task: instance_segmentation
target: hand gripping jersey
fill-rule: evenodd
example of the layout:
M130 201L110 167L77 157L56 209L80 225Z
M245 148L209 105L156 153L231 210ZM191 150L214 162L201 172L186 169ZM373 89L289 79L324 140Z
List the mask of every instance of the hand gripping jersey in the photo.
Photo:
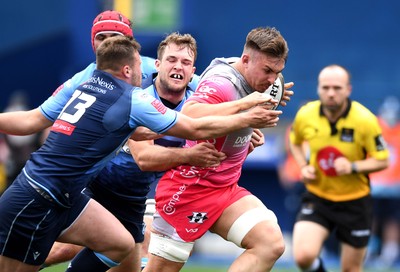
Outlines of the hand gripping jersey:
M384 159L388 158L388 151L382 137L382 133L376 117L366 108L357 102L349 100L348 107L344 114L340 117L336 123L331 124L323 113L320 101L316 101L310 102L300 108L293 123L290 137L290 141L295 144L301 144L304 140L308 143L310 154L310 165L315 166L317 178L317 182L311 182L306 184L307 190L320 197L332 201L348 201L357 199L366 196L370 193L370 185L368 175L361 173L337 176L332 162L337 158L343 156L351 161L364 160L367 156L379 159Z
M166 172L162 179L172 179L187 184L197 183L198 184L211 187L224 187L237 183L241 174L242 165L247 155L253 129L245 128L234 132L223 137L207 140L215 146L217 150L225 153L228 157L217 167L203 168L186 165L179 166ZM230 64L238 59L236 58L227 59L222 58L214 60L201 76L201 80L196 91L187 101L193 100L202 103L215 104L237 100L253 92L254 91L247 83L241 74L234 69ZM187 141L185 147L190 147L202 141Z
M101 187L102 189L119 197L133 201L140 202L144 202L149 191L149 185L154 182L158 181L164 172L141 171L134 161L132 156L127 148L123 147L120 151L103 169L100 173L92 182ZM155 144L168 147L181 147L185 144L185 140L183 139L167 135L159 139L155 140ZM192 95L194 91L189 85L182 100L174 109L176 111L181 111L184 102ZM161 101L154 84L143 90Z
M30 182L47 192L58 204L68 207L74 200L74 196L78 194L115 154L124 141L128 138L137 126L145 126L158 133L163 133L175 124L177 116L176 112L165 108L162 103L139 88L135 89L124 81L114 78L109 74L95 69L93 76L75 90L56 120L46 141L40 149L32 154L24 169L24 173ZM47 112L46 103L41 106L43 112Z

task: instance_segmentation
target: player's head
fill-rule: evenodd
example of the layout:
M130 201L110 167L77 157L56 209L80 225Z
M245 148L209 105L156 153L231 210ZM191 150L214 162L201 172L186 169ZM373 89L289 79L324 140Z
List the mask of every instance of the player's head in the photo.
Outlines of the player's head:
M350 95L352 90L351 81L351 76L349 71L345 67L336 64L332 64L323 68L320 72L318 78L318 86L317 91L322 104L324 108L330 111L339 111L347 105L347 100Z
M190 81L194 74L196 68L195 68L194 64L197 57L197 44L195 39L189 34L182 34L175 32L170 34L159 44L157 52L157 59L155 63L158 72L157 81L158 87L162 85L164 89L173 92L181 93L185 91ZM160 88L157 90L160 91Z
M132 37L118 35L106 39L100 44L96 51L96 59L97 69L105 71L135 86L141 86L142 73L141 72L141 61L139 53L140 49L140 44L135 41Z
M108 10L101 13L94 19L92 28L91 33L91 40L93 49L95 50L100 42L109 36L122 35L130 37L133 37L133 32L131 26L131 21L124 15L117 11ZM99 43L96 42L98 39Z
M253 89L260 92L264 92L268 87L274 83L284 68L288 57L288 48L287 43L283 37L277 29L272 27L259 27L252 30L248 33L244 47L243 53L241 58L242 66L241 72L248 83Z

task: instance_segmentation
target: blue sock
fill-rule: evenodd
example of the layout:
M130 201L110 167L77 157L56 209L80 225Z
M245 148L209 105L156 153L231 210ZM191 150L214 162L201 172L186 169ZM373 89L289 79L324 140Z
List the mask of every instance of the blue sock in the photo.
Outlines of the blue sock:
M147 264L148 260L148 258L144 257L141 259L141 270L143 270Z
M83 272L81 271L90 272L97 272L106 271L115 266L120 264L113 261L107 257L99 253L97 253L87 248L85 248L76 255L68 266L66 272Z

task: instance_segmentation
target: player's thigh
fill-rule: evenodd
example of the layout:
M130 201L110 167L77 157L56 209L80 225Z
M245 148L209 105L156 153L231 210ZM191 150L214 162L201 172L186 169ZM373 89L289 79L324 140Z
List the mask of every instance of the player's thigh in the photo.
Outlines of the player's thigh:
M357 248L345 243L341 243L341 259L342 271L357 271L357 267L360 272L363 265L363 262L366 254L367 248L368 247Z
M9 258L4 256L0 256L0 271L4 271L23 272L37 272L40 266L37 266L24 263L19 261L15 259Z
M324 242L329 236L329 232L326 228L321 225L311 221L299 221L295 223L293 231L293 251L294 255L300 257L300 255L314 256L318 256Z
M117 249L120 247L128 247L134 245L134 241L132 236L114 215L113 215L96 201L91 198L86 208L71 226L59 237L58 241L77 244L85 246L97 251L101 252L104 250Z
M276 218L275 214L266 207L258 198L253 195L248 195L239 199L225 209L220 217L210 229L211 232L215 232L225 239L233 242L239 246L248 248L256 246L258 244L273 243L283 241L283 237ZM267 231L269 235L264 235Z

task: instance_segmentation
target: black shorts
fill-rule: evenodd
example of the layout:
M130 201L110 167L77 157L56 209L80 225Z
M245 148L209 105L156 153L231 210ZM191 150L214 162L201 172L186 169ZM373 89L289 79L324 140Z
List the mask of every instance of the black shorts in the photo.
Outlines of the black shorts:
M346 243L354 247L359 248L366 247L371 234L372 218L372 211L373 207L371 195L356 200L339 202L335 202L320 198L313 194L307 192L303 195L301 207L297 217L296 221L311 221L319 224L325 227L331 232L336 232L336 236L339 241Z
M82 192L85 194L94 199L98 202L116 217L132 235L136 243L142 243L144 239L145 224L143 220L145 209L145 199L143 199L143 202L133 201L114 194L110 191L105 189L93 182Z
M0 198L0 254L20 261L32 265L39 265L43 264L54 242L62 232L72 225L79 216L89 202L90 198L80 193L79 194L70 208L61 207L53 201L47 199L39 193L29 184L25 175L22 172Z

